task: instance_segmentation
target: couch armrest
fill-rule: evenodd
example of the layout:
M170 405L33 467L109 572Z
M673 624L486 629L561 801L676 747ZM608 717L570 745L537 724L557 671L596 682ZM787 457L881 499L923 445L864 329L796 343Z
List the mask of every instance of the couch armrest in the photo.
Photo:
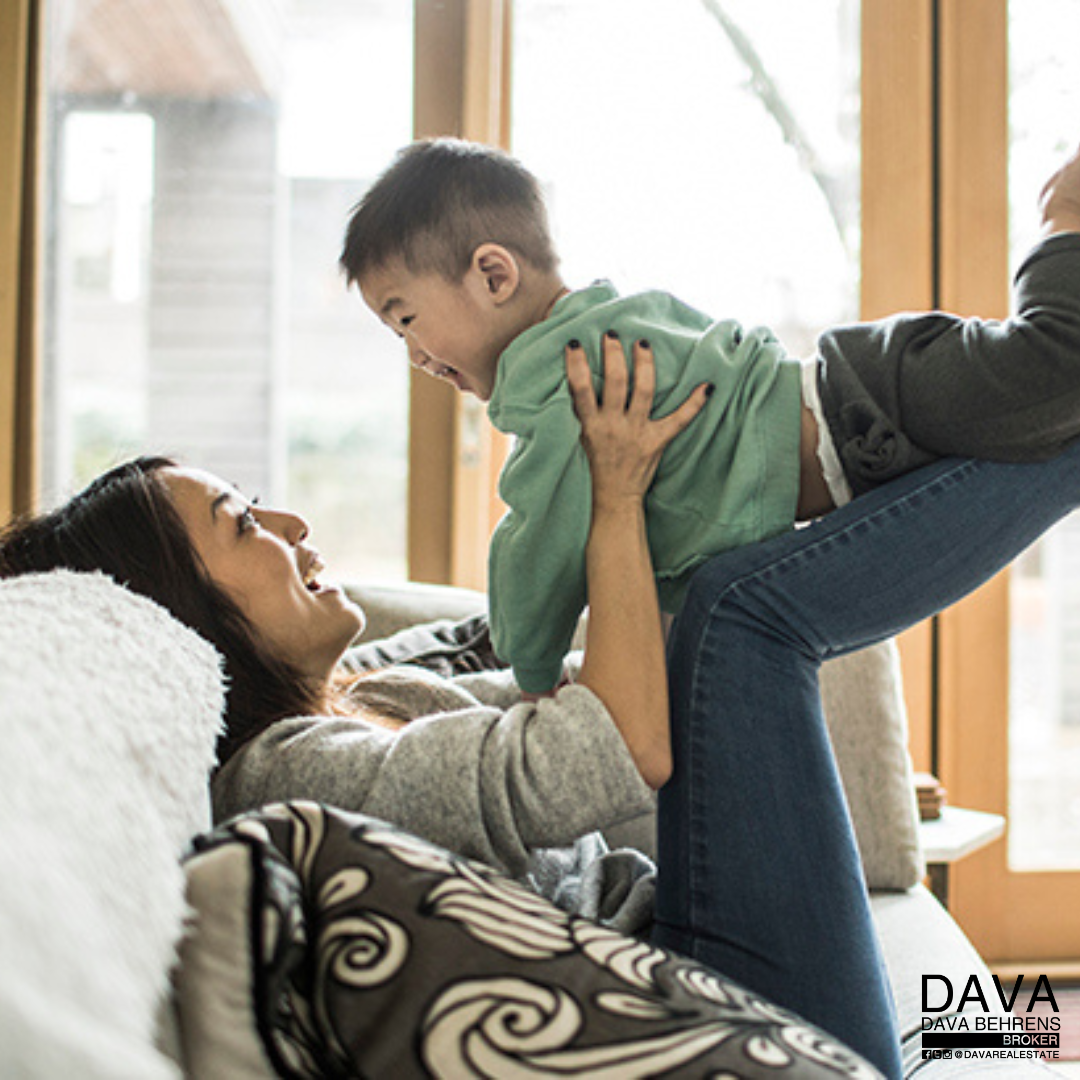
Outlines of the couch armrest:
M410 626L441 619L459 621L484 612L487 608L486 595L475 590L448 586L413 582L389 583L353 582L342 582L346 594L362 607L366 616L366 626L357 641L379 640Z

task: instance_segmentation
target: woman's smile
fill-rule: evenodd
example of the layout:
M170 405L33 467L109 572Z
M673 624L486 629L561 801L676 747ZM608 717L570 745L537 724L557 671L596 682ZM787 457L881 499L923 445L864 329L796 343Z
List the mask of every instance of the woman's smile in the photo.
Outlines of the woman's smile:
M313 677L327 678L347 645L363 627L363 612L348 600L339 586L319 580L326 568L320 553L306 541L310 531L302 516L252 503L233 487L212 474L194 469L169 467L161 474L208 575L238 606L271 651Z

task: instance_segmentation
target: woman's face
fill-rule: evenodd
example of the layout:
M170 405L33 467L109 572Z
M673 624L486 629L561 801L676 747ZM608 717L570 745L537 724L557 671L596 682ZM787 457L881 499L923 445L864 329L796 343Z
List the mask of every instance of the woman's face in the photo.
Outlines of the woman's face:
M316 549L305 542L309 531L305 520L294 514L254 505L232 486L212 474L194 469L169 467L157 474L169 491L190 538L212 580L234 601L273 654L294 664L307 676L325 680L364 622L361 610L347 599L339 587L318 582L316 575L324 568Z

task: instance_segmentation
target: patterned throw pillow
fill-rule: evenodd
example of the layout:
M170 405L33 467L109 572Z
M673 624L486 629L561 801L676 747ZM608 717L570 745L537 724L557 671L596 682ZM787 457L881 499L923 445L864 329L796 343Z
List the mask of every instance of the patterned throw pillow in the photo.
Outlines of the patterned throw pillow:
M301 802L275 805L233 820L199 841L186 869L195 881L196 931L187 944L181 980L192 978L201 935L218 954L215 977L237 982L228 996L215 987L181 986L181 1022L199 1035L201 1060L215 1062L214 1076L249 1075L226 1059L237 1048L237 1026L261 1032L264 1049L280 1074L290 1077L540 1077L770 1077L876 1077L873 1067L801 1019L698 965L565 912L486 866L462 859L371 818ZM251 864L248 926L232 933L235 957L228 959L216 921L236 914L214 909L213 864L227 847L247 851ZM220 1007L226 999L238 1004L232 1015ZM200 1001L213 1017L197 1016Z

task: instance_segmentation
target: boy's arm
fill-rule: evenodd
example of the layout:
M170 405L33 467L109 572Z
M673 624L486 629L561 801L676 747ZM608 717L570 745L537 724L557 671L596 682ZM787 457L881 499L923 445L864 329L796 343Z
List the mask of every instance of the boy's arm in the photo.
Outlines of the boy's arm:
M526 694L545 694L561 681L562 663L587 598L585 578L585 552L591 516L591 484L587 459L580 442L580 427L572 408L568 390L523 430L500 479L500 494L509 508L494 534L489 555L489 597L492 641L497 655L512 667L519 686Z

